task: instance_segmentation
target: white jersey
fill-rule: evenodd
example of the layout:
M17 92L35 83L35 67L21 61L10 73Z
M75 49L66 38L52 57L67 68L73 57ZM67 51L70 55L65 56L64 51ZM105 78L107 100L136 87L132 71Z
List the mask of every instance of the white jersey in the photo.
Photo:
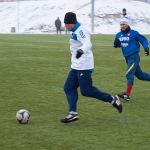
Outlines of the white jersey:
M92 49L92 45L90 36L89 32L78 23L77 23L73 29L72 31L72 35L70 41L70 48L72 56L71 59L71 67L72 69L81 70L87 70L94 69L94 61ZM83 53L80 58L76 59L77 50L79 50L79 49L83 50Z

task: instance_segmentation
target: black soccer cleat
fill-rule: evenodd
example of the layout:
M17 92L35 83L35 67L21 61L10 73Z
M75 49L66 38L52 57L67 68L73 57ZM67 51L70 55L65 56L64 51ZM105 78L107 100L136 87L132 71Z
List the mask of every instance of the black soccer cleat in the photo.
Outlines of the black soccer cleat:
M79 120L79 118L78 114L70 113L65 117L66 118L59 120L63 123L68 123Z
M113 96L113 99L112 103L113 107L117 109L119 113L121 113L123 108L122 109L122 105L120 101L118 96L116 95L117 96Z
M117 95L119 96L119 97L127 101L129 101L131 97L129 96L124 92L121 93Z

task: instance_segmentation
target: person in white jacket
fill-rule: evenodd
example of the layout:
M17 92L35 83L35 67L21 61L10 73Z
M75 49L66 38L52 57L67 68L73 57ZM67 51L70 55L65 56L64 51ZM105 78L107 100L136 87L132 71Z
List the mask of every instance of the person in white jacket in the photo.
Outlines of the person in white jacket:
M66 95L69 106L69 113L65 118L61 119L62 124L63 123L69 123L73 121L79 120L79 116L77 112L77 106L78 94L77 90L79 86L80 88L81 94L84 96L95 98L102 101L111 103L115 109L116 108L121 114L122 110L122 104L121 104L118 96L112 96L109 94L101 91L92 85L92 80L91 76L94 69L94 61L92 49L92 45L90 37L90 35L84 27L78 22L77 23L76 14L72 12L69 12L65 14L64 21L65 25L68 30L72 31L70 41L71 61L71 69L69 73L64 86L64 90Z

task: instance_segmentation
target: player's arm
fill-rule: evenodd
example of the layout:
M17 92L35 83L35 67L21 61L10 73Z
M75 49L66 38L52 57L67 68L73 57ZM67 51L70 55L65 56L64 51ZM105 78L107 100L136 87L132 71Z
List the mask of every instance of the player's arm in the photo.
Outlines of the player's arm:
M76 58L78 59L79 58L83 55L82 54L86 53L88 50L92 48L91 40L90 39L90 35L87 34L84 30L80 30L77 36L77 40L81 42L82 45L79 50L77 50Z
M149 45L148 41L146 37L137 32L136 33L136 38L142 45L144 49L145 53L145 55L147 55L148 57L149 53Z

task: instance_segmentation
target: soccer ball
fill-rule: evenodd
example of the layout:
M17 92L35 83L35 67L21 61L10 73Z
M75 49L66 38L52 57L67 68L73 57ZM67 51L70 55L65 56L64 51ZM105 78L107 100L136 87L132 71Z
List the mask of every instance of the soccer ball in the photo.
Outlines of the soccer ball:
M16 115L16 119L18 123L23 124L28 124L30 116L30 112L28 110L24 109L19 109L21 110L17 111Z

